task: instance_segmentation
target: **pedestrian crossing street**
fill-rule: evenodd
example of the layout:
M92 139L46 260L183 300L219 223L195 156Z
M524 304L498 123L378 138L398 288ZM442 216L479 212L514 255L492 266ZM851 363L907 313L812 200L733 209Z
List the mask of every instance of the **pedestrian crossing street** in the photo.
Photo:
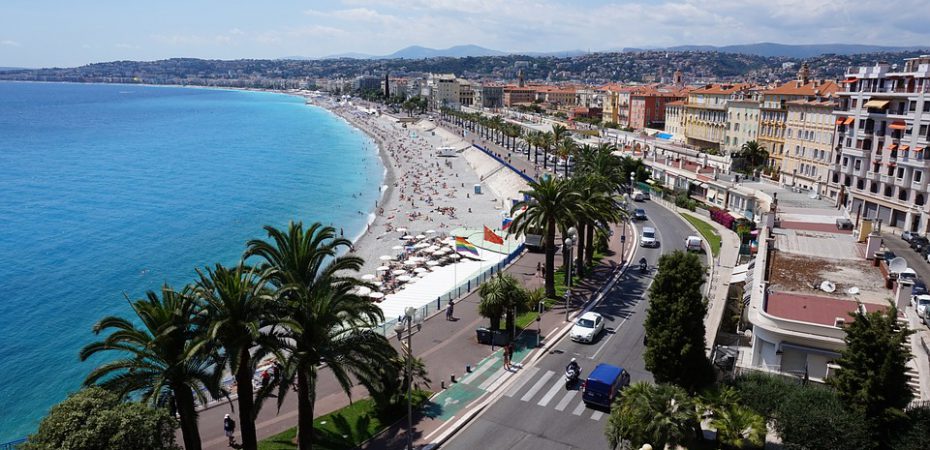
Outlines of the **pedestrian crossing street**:
M474 384L481 380L478 388L485 391L494 391L507 380L517 376L516 381L504 392L504 396L541 407L550 408L576 416L584 416L596 421L601 420L606 414L601 411L587 408L582 400L581 392L577 389L566 390L563 374L551 370L541 369L537 367L531 367L512 372L501 368L489 377L474 376L463 380L464 383Z

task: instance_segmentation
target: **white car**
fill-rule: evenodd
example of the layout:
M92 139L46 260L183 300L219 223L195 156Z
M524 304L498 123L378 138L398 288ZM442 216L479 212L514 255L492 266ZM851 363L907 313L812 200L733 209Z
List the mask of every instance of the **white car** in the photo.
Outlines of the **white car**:
M688 236L685 240L685 247L687 251L695 251L699 252L703 250L703 242L701 238L697 236Z
M587 312L577 319L570 332L570 338L574 341L589 343L593 342L598 335L604 328L604 320L601 314L594 312Z
M652 227L643 227L640 243L641 247L659 247L659 242L656 236L656 230Z
M928 308L930 308L930 295L918 295L914 300L915 305L915 309L922 322L926 322L926 316Z

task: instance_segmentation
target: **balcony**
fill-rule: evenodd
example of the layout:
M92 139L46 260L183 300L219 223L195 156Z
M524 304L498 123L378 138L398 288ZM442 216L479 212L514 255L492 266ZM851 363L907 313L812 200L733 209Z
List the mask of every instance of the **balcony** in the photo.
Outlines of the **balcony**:
M844 147L842 150L842 154L845 156L856 157L860 158L865 156L866 151L862 149L853 147Z
M922 157L902 157L898 158L896 162L901 165L906 166L918 168L922 168L926 167L926 160Z
M879 181L880 179L880 174L877 172L873 172L869 171L871 172L866 172L865 177L866 179L874 181Z
M899 178L894 178L894 185L898 187L904 188L908 188L910 177L908 176L909 177Z
M893 176L883 174L881 175L880 176L880 181L885 184L891 183L893 180Z

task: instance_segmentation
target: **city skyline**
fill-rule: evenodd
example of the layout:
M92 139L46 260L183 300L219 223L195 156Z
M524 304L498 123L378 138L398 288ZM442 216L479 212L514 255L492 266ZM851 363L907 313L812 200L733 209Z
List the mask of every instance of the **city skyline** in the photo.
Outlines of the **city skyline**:
M629 47L660 47L680 45L723 45L769 42L788 44L814 44L837 43L883 45L930 45L930 32L923 27L930 15L920 0L867 1L845 4L816 0L735 1L671 0L652 4L644 0L615 1L585 0L576 2L519 0L503 3L486 0L412 0L401 5L389 0L343 0L324 5L286 0L270 8L258 9L244 2L162 2L159 8L108 0L87 4L10 0L0 7L0 67L67 67L112 60L152 60L179 57L215 59L272 59L293 56L320 57L344 53L387 54L411 45L439 48L468 44L509 52L546 52L576 50L604 51ZM882 11L909 11L905 14L875 14Z

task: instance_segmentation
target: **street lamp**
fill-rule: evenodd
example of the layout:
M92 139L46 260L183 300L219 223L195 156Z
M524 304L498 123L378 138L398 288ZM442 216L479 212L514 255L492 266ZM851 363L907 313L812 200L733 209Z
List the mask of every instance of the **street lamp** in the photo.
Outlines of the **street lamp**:
M400 343L406 359L406 373L405 375L406 383L405 387L408 407L407 422L408 427L407 434L407 450L413 450L412 442L413 431L412 428L412 400L411 396L412 370L412 362L413 358L412 349L412 336L420 331L421 325L417 323L417 330L413 331L413 324L416 312L416 308L411 306L406 308L404 317L398 319L395 325L394 330ZM403 340L406 336L406 344ZM406 335L404 336L406 326Z
M563 266L565 269L565 280L566 290L565 294L566 306L566 321L569 321L570 297L570 292L572 276L573 259L572 258L572 251L574 244L577 239L577 231L574 227L570 227L566 232L563 242Z

